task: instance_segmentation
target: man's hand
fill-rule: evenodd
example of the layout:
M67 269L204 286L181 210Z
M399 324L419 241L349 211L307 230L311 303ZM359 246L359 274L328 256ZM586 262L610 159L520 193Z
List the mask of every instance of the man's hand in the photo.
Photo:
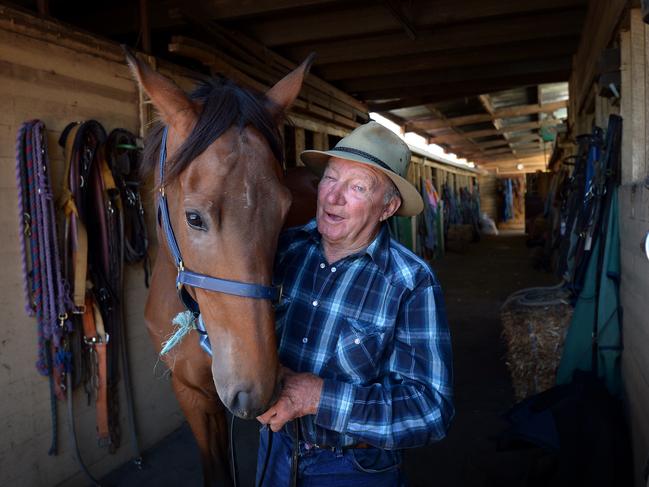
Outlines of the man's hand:
M263 414L256 418L260 423L269 425L273 432L279 431L287 422L296 418L311 414L316 414L322 388L323 380L317 376L309 373L296 373L284 367L282 368L283 378L283 388L278 401Z

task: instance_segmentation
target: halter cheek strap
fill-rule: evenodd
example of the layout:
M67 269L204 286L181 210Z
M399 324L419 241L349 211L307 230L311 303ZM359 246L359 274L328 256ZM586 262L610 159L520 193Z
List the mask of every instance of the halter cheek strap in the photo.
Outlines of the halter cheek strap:
M189 286L226 294L249 298L279 301L281 297L281 287L270 286L225 279L209 276L191 271L185 268L179 247L171 224L164 182L164 171L166 159L166 147L168 128L164 127L162 135L159 161L160 183L160 195L158 200L160 220L167 244L177 269L176 285L180 298L188 310L196 314L200 313L198 304L186 290L184 286Z

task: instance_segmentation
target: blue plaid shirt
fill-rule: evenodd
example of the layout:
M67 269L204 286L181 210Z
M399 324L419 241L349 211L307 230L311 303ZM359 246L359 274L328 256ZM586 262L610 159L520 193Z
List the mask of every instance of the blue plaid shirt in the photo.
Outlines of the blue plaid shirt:
M311 443L342 447L363 441L386 450L420 446L443 439L454 412L452 397L451 343L441 288L429 266L417 256L390 238L387 224L383 226L375 239L365 250L329 265L324 257L315 219L304 226L288 229L280 237L276 262L275 281L283 284L283 300L276 308L276 322L281 363L294 371L313 373L325 379L317 414L302 417L302 434Z

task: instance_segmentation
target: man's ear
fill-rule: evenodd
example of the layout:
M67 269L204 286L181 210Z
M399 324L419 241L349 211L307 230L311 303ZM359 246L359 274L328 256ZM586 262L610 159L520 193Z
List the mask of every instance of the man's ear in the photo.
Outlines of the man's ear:
M395 194L391 199L384 207L383 211L380 218L380 221L385 221L396 213L400 207L402 202L401 197Z
M188 133L198 117L198 107L173 81L157 72L145 63L140 61L126 46L122 45L126 60L135 78L140 86L147 94L152 101L164 124L172 126L181 133Z
M298 96L305 78L315 58L315 53L311 53L299 66L279 81L265 93L268 100L268 109L276 120L280 119L284 113L293 103Z

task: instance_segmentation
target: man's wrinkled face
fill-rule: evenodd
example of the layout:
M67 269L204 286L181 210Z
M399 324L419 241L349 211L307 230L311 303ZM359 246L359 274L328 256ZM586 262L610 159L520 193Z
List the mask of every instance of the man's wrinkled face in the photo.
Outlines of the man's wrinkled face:
M387 176L367 165L332 157L318 186L318 205L316 217L318 229L325 243L351 251L359 250L369 244L378 229L381 218L386 216L386 206L384 198L388 185Z

